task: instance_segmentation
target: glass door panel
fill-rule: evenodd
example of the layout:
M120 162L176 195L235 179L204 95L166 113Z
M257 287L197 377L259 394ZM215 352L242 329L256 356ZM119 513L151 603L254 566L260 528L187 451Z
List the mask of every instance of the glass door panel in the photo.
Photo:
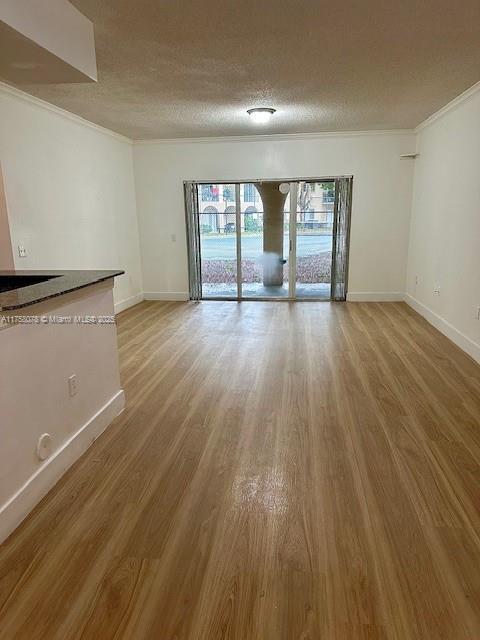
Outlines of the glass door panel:
M237 297L237 255L236 232L236 195L235 184L199 184L198 190L199 229L200 237L202 291L202 298Z
M321 182L298 182L296 225L296 298L319 298L330 299L332 247L333 219L335 194L333 181Z
M240 213L242 293L242 298L269 298L288 297L288 257L289 253L288 220L288 194L279 192L280 182L269 181L258 183L240 183Z

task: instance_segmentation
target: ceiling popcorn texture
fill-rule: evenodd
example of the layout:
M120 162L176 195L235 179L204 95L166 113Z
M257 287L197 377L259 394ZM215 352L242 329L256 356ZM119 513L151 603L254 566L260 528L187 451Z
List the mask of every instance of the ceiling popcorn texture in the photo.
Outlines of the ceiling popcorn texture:
M19 88L103 126L134 139L140 139L412 128L480 79L480 1L464 0L454 3L444 0L371 0L367 2L348 0L335 4L312 0L134 0L71 0L74 5L94 23L99 83L46 85L16 84ZM255 126L245 111L250 107L273 106L277 111L267 126Z

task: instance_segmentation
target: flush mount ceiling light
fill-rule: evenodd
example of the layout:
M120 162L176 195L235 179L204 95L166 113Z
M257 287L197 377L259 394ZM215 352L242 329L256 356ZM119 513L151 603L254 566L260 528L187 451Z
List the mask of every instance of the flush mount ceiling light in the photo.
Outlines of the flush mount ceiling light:
M261 108L256 108L248 109L247 112L251 118L254 123L259 124L265 124L269 122L271 117L277 111L273 108L259 107Z

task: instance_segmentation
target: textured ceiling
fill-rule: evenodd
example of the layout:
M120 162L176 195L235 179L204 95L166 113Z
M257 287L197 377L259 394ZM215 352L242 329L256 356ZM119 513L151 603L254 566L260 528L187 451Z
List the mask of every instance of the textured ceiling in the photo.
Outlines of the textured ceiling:
M73 4L94 22L98 69L98 84L17 85L24 90L101 125L135 139L187 137L402 128L411 128L480 79L480 0L344 0L336 4L315 0L72 0ZM273 106L278 110L268 127L255 126L244 111L253 106Z

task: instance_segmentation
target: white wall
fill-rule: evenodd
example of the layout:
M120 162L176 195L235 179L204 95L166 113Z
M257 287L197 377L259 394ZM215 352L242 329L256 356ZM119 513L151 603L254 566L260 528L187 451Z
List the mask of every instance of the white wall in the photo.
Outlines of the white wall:
M420 155L415 162L407 288L407 301L480 362L480 322L478 318L480 301L480 87L476 89L418 130L417 149ZM441 289L439 295L434 292L435 288Z
M16 269L123 269L127 274L116 279L114 294L116 304L136 297L142 292L141 273L131 143L127 140L49 107L4 85L0 85L0 161L2 166ZM18 244L24 244L28 252L27 258L19 259L16 250Z
M120 387L116 324L69 323L65 324L45 323L6 324L0 325L0 397L1 417L0 476L0 542L10 533L67 469L88 447L124 408L124 394ZM29 316L107 316L113 314L112 282L106 281L28 307L27 312ZM51 448L46 459L42 462L36 454L37 441L44 432L51 436ZM77 377L77 394L71 397L68 391L68 377L73 374ZM15 311L4 315L17 315Z
M14 268L12 248L7 208L3 183L3 178L0 164L0 270L10 270Z
M234 140L186 141L134 144L134 161L145 294L154 293L164 297L181 297L186 295L188 288L183 192L183 179L226 179L314 177L354 174L349 294L375 293L379 299L402 297L405 289L413 162L399 159L401 154L411 152L415 144L413 133L373 133L326 135L242 141Z

